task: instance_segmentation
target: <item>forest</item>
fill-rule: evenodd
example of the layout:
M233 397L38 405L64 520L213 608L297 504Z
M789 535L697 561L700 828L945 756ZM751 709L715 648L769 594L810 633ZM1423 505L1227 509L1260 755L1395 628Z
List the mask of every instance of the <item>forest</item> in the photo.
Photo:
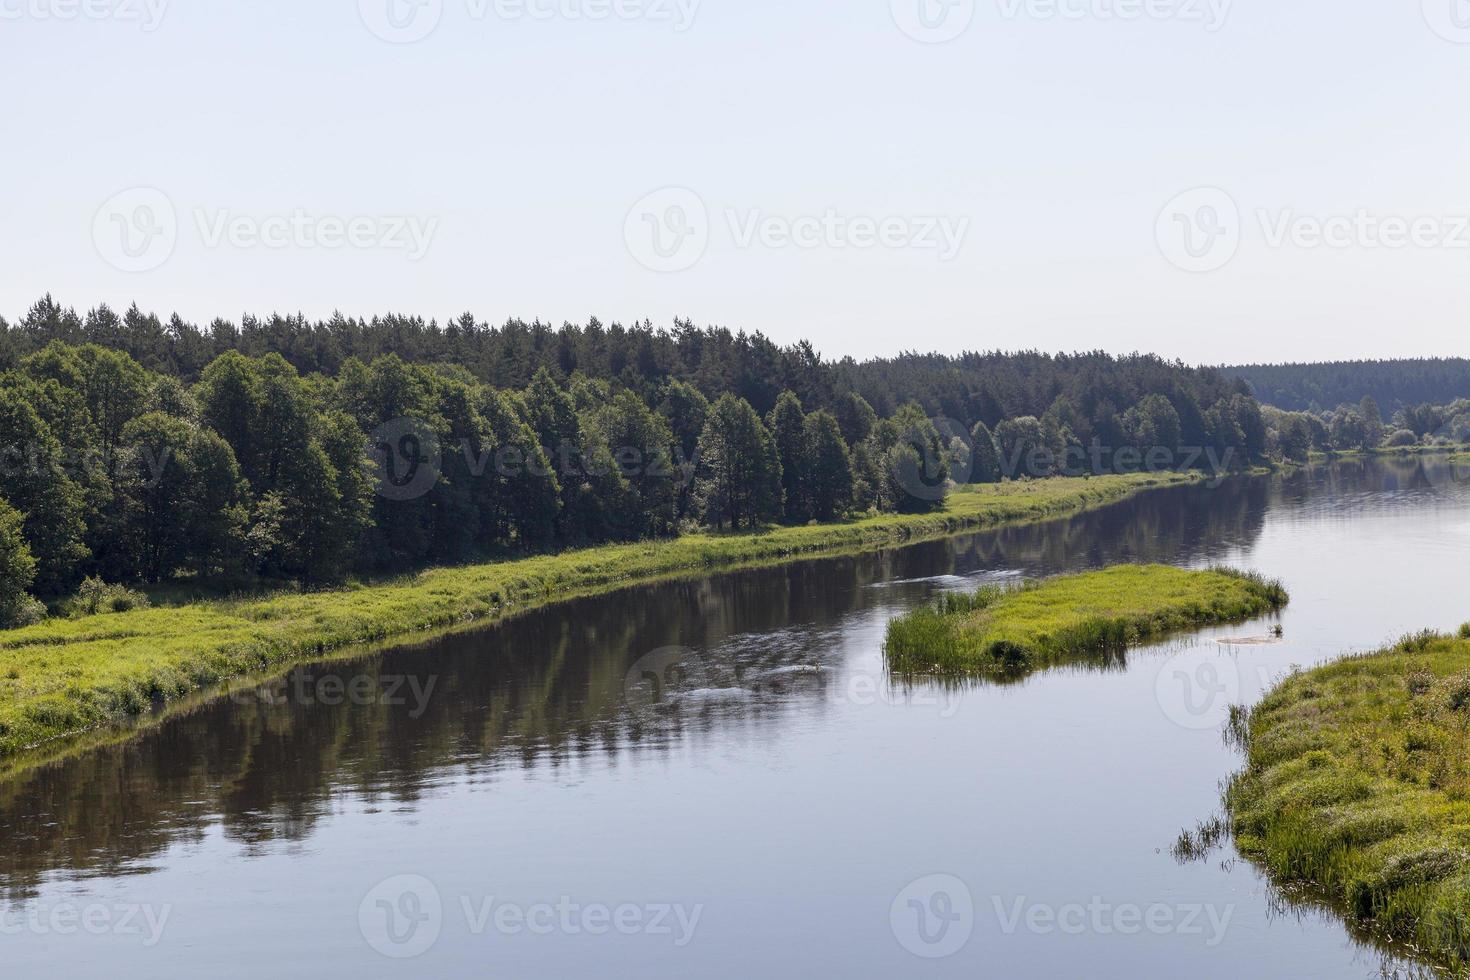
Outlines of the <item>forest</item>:
M0 319L0 623L12 625L145 603L136 586L180 581L195 589L238 590L276 582L312 587L342 580L584 545L669 537L697 528L736 529L942 509L953 484L1146 469L1241 466L1266 458L1273 438L1257 401L1217 372L1143 356L1010 354L910 355L864 362L824 359L807 343L781 347L762 335L676 323L673 328L479 323L468 315L445 323L395 316L322 322L276 316L199 326L101 306L80 315L47 296L13 324Z
M1234 366L1220 368L1226 377L1243 379L1262 403L1289 411L1324 411L1340 405L1355 405L1365 398L1371 398L1388 414L1419 404L1447 404L1470 396L1470 360L1458 358L1439 358Z

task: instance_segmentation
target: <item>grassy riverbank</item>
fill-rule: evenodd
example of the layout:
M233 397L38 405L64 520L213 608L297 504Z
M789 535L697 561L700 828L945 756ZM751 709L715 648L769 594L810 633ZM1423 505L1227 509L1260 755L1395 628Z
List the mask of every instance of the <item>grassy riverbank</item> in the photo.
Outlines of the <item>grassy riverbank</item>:
M886 647L890 665L898 672L1011 676L1085 657L1118 653L1135 643L1183 629L1221 622L1237 622L1278 609L1287 601L1281 585L1233 570L1190 571L1166 566L1120 565L1097 572L1059 577L1014 588L986 587L975 593L942 597L937 603L916 610L889 624Z
M925 515L885 515L857 521L736 535L694 535L673 540L603 547L482 565L432 570L390 582L306 594L293 593L197 603L70 620L55 620L24 629L0 632L0 759L50 740L137 716L159 703L173 701L221 680L278 669L338 648L477 621L487 621L549 603L674 576L888 546L993 526L1044 519L1110 503L1145 489L1198 481L1198 474L1163 473L1052 480L971 488L952 494L945 512Z
M1455 637L1424 634L1372 655L1351 657L1288 678L1234 726L1248 753L1248 768L1233 781L1226 797L1241 852L1263 864L1280 884L1302 884L1341 909L1366 931L1411 947L1460 970L1470 964L1470 628Z

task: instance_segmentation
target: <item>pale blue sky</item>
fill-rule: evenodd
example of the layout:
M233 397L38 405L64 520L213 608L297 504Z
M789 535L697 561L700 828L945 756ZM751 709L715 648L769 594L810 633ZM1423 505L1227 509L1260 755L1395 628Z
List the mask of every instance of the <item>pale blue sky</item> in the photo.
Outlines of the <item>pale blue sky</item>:
M1456 219L1470 214L1470 131L1464 126L1470 43L1470 3L1454 0L1182 0L994 0L977 0L967 28L943 44L913 39L920 1L939 32L962 28L970 9L929 0L681 0L618 0L635 16L573 21L559 10L589 10L580 0L427 0L398 10L405 33L435 27L416 43L388 42L387 0L171 0L148 25L161 0L19 0L0 0L0 80L5 87L0 312L12 320L44 291L78 307L131 302L198 320L272 310L369 314L390 309L445 318L469 309L482 319L673 319L762 330L783 343L809 337L828 356L977 348L1149 350L1193 362L1470 353L1470 233ZM1321 225L1363 210L1375 218L1431 219L1416 244L1388 249L1373 230L1353 230L1340 248L1313 245L1310 228L1271 244L1287 217ZM1194 273L1169 234L1193 223L1227 230ZM1199 195L1185 197L1182 216L1163 210L1176 195L1201 186L1223 190L1240 215L1202 213ZM685 249L659 259L638 236L692 222ZM361 248L343 244L345 221L360 217ZM883 220L897 219L889 245L872 241ZM1157 16L1120 20L1130 3ZM836 220L835 233L797 219ZM811 248L786 243L812 231ZM254 241L280 233L284 248Z

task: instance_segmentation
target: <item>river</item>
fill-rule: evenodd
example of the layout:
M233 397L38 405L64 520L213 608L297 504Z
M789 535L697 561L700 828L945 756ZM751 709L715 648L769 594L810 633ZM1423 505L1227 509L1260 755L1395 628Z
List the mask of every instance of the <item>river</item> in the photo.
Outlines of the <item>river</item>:
M1220 729L1230 703L1251 703L1284 671L1379 646L1411 630L1453 628L1470 618L1463 582L1470 541L1470 482L1440 462L1342 462L1285 474L1163 490L1070 518L882 552L667 583L547 608L507 623L314 667L205 704L138 735L0 783L0 941L8 977L310 977L1376 977L1409 967L1354 938L1334 913L1284 899L1228 844L1192 862L1170 852L1178 834L1219 812L1220 785L1242 762ZM1009 686L894 683L883 673L884 624L940 592L988 581L1088 569L1122 561L1239 565L1284 579L1293 600L1281 616L1133 651L1121 663L1048 671Z

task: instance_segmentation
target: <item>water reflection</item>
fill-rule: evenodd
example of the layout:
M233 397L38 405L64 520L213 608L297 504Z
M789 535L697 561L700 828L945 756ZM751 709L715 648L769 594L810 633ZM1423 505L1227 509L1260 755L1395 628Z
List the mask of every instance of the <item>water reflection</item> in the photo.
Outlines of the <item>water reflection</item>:
M871 554L663 584L555 607L494 627L296 672L251 691L199 706L123 743L97 749L0 783L0 885L12 900L23 900L48 879L122 875L147 871L166 849L218 830L247 854L276 841L306 841L344 796L378 809L410 808L458 778L493 782L498 771L539 767L553 773L573 760L601 759L610 767L626 754L667 751L674 744L712 743L743 728L820 723L836 697L851 697L855 671L841 640L855 617L895 614L945 588L1001 571L1040 575L1125 561L1207 562L1250 547L1260 535L1268 512L1385 488L1430 488L1447 477L1418 460L1316 467L1286 477L1231 480L1218 488L1190 487L1154 492L1088 515ZM868 678L872 697L915 697L915 688L886 688L882 676ZM651 690L648 674L667 689Z

